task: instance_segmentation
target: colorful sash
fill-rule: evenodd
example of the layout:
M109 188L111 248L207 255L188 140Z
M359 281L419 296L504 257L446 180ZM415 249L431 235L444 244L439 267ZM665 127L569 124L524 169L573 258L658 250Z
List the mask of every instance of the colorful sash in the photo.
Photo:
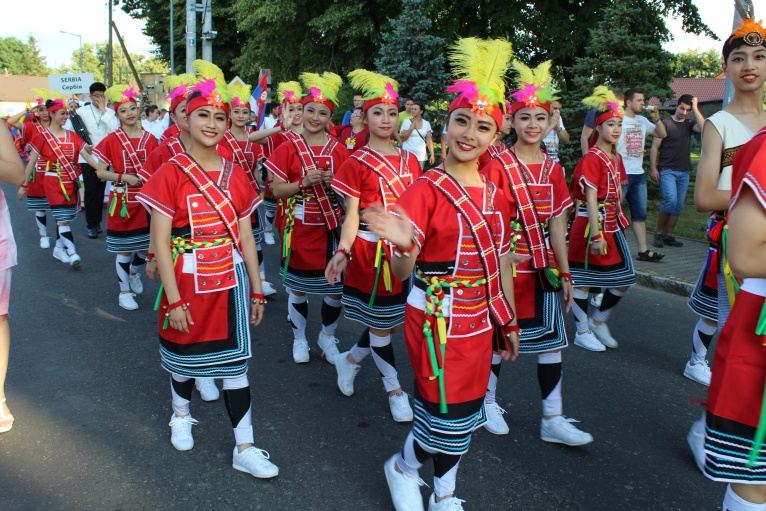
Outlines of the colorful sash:
M239 165L241 167L249 173L252 171L248 162L245 154L237 140L231 132L232 131L227 131L224 135L224 139L228 144L231 148L235 164Z
M497 158L501 163L515 200L518 213L521 217L524 230L526 234L529 251L532 258L532 264L535 269L541 270L549 266L548 253L545 232L528 187L528 180L515 154L509 149L498 154ZM544 165L543 176L547 175L548 168ZM550 168L550 161L546 156L546 162Z
M323 182L320 182L311 187L316 198L326 226L331 231L337 229L342 223L342 214L338 205L332 202L325 189ZM302 175L305 176L308 172L317 168L313 157L313 153L306 143L305 139L301 136L297 136L291 137L288 136L288 140L293 144L302 166ZM330 137L320 154L325 155L330 155L338 142Z
M407 152L399 148L400 164L398 171L392 167L388 160L377 152L366 146L358 153L356 152L350 156L364 165L384 181L392 195L398 200L407 188L400 178L407 158Z
M619 170L614 164L612 159L602 150L598 146L594 146L588 151L596 155L607 168L607 178L608 187L607 194L604 199L604 203L615 202L616 214L615 218L609 218L609 211L606 212L605 225L605 229L609 232L613 232L618 229L610 227L611 223L616 221L620 228L625 228L630 224L623 212L621 204L622 200L622 191L619 174Z
M507 150L507 146L504 141L499 146L491 145L488 149L489 156L492 158L498 158L500 154L506 151Z
M233 169L231 162L225 161L221 182L223 189L217 185L201 167L186 152L175 156L169 161L179 167L216 211L222 222L225 226L237 249L241 251L241 245L238 230L238 214L231 201L227 196L224 190L228 187L228 179Z
M142 170L143 164L138 155L129 138L122 128L119 128L113 132L121 145L124 153L126 154L134 170L133 174L138 174ZM142 129L142 135L140 140L138 150L143 149L149 139L152 135Z
M78 179L76 170L70 161L69 161L61 148L57 139L50 131L46 129L41 132L46 141L59 162L59 168L63 168L71 181L77 185ZM65 130L68 141L69 131ZM77 155L73 155L75 158Z
M173 157L180 154L185 153L185 148L178 138L172 138L167 144L167 148L171 153Z

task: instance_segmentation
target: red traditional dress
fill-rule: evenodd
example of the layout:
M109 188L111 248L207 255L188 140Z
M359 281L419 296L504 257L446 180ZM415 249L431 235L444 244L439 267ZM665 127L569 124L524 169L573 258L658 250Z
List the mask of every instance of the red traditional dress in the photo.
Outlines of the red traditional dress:
M747 278L740 288L730 314L720 334L716 350L707 404L705 449L706 453L705 474L716 481L761 484L766 483L766 448L755 441L763 407L764 387L766 378L766 278ZM766 158L766 128L738 151L733 163L732 190L735 192L729 209L734 209L742 191L747 187L754 193L763 209L762 214L766 216L766 169L763 164ZM748 465L748 458L754 459L753 466Z
M472 431L486 422L483 405L490 370L495 324L505 325L512 321L513 314L503 294L500 282L499 256L510 251L509 219L512 200L505 199L489 181L481 188L463 188L438 167L428 171L408 189L397 202L405 211L414 226L417 245L421 247L415 266L414 285L407 300L404 335L416 382L414 436L421 444L439 452L459 455L467 451Z
M324 275L324 271L338 244L337 228L341 226L342 211L333 192L320 184L283 200L285 204L284 223L284 236L281 260L284 284L288 289L311 294L342 294L342 283L330 286ZM300 182L309 170L316 168L326 172L335 172L349 156L348 150L329 136L324 146L308 146L302 136L292 134L288 137L264 163L267 169L276 176L288 183Z
M137 200L137 195L141 190L140 186L129 186L123 182L115 182L110 194L107 212L107 251L112 252L128 252L149 250L149 228L150 222L148 212ZM99 159L112 167L112 171L121 174L141 176L143 165L147 158L158 146L156 139L150 132L142 131L142 138L129 138L121 127L101 141L93 152Z
M38 167L45 170L43 182L45 195L53 216L59 222L71 222L76 218L79 201L78 190L80 186L79 178L81 171L77 162L80 152L86 144L78 135L69 130L65 130L65 135L62 139L55 138L48 129L35 135L30 144L33 150L39 154Z
M360 221L359 230L351 248L352 257L346 266L342 298L345 316L369 327L386 330L403 323L406 300L410 290L410 281L401 282L390 276L391 246L367 229L367 224ZM359 200L359 209L362 210L373 205L382 205L389 211L402 194L421 174L420 164L413 154L400 149L397 156L383 156L367 146L350 156L337 172L332 186L339 194Z
M497 157L504 151L508 150L507 144L502 140L499 145L491 145L486 152L479 157L478 164L478 168L482 169L489 164L491 160Z
M247 359L251 356L249 320L249 280L239 247L239 220L249 217L260 200L253 190L244 171L226 159L220 172L203 172L187 154L182 153L163 165L143 187L137 198L148 208L172 218L171 247L174 255L176 280L183 302L191 304L189 310L196 322L188 325L189 334L163 327L166 311L161 307L159 311L159 331L162 366L172 373L190 377L232 377L247 373ZM218 194L210 198L206 193Z
M369 130L366 126L360 132L354 132L354 131L352 126L344 126L340 131L338 138L339 142L343 144L350 152L360 149L369 143Z
M257 181L257 163L262 154L261 146L248 140L240 141L235 138L231 131L227 131L224 137L218 145L230 153L234 163L244 169L253 188L256 194L260 196L261 191ZM261 243L264 229L264 224L261 214L261 208L256 208L253 212L251 220L256 243Z
M575 198L582 202L570 231L568 256L572 278L577 287L596 287L611 288L629 286L636 284L635 272L623 230L629 223L622 210L621 176L624 172L621 158L617 154L609 155L594 145L580 161L576 167L573 174ZM594 255L589 253L590 239L595 233L590 232L585 193L587 187L597 190L600 230L607 243L606 254Z
M46 168L49 162L41 162L39 158L36 166L29 178L26 201L28 211L38 211L50 209L45 193L44 184L44 179ZM23 123L21 131L25 147L30 145L35 136L42 133L46 129L37 121L27 121Z
M156 149L151 152L145 162L139 174L139 176L145 184L156 170L172 158L177 155L185 152L185 147L178 137L169 138L164 141L160 142ZM230 161L232 160L232 155L228 147L218 143L216 150L219 156Z
M537 353L561 349L567 345L563 314L558 295L548 283L553 270L558 267L549 239L548 221L565 213L572 204L563 168L545 154L543 164L526 165L517 158L511 150L498 153L482 171L487 178L495 184L505 197L513 198L515 205L509 228L514 241L512 250L519 255L529 256L528 260L515 266L514 281L514 291L517 317L521 331L520 352Z
M163 133L160 139L160 143L161 143L169 139L179 138L178 137L180 133L180 130L177 124L171 124Z

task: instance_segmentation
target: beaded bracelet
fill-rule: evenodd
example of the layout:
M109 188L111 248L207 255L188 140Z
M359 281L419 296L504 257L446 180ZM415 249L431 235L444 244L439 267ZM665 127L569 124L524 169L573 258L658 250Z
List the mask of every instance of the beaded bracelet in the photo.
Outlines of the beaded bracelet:
M351 261L352 259L352 255L351 251L341 246L339 246L339 248L333 253L335 254L339 253L343 254L347 261Z
M156 261L156 256L154 253L150 252L148 252L146 256L146 262L149 262Z
M250 294L251 304L258 305L265 305L267 302L264 295L260 293L256 293L252 292Z
M571 281L572 279L572 277L570 273L560 272L559 276L561 280Z
M405 249L400 248L398 245L394 245L393 255L397 257L403 256L409 258L412 251L416 248L417 244L417 240L416 235L413 235L410 246Z
M514 332L518 334L520 331L519 325L517 324L515 325L507 325L503 327L503 331L506 337L510 337L510 334Z
M179 299L179 300L170 304L166 307L166 312L164 316L169 317L171 311L177 308L181 307L183 311L187 311L190 307L190 303L183 303L183 299Z

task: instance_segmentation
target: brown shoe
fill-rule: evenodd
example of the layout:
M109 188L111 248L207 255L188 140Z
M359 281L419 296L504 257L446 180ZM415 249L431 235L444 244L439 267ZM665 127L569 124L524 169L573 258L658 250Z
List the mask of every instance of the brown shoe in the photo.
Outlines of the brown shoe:
M658 232L659 233L655 233L654 238L654 246L659 248L663 248L665 244L665 238L663 234Z

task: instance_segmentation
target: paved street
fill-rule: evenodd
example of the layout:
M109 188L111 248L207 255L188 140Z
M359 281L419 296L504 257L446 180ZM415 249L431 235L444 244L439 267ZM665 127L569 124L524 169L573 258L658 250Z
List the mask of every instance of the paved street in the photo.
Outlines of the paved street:
M410 427L392 422L383 388L371 359L365 361L352 398L342 396L336 386L334 368L322 360L313 341L310 365L293 364L284 290L268 304L265 322L253 331L253 357L250 370L257 446L268 450L281 471L279 478L264 482L231 469L232 431L222 400L204 404L195 392L191 414L201 422L194 429L196 444L191 452L178 452L169 443L170 395L168 375L160 368L155 315L151 310L157 288L146 279L139 311L129 312L118 307L113 255L107 253L104 239L88 240L82 215L73 228L84 265L77 274L38 247L33 218L15 198L16 188L3 185L10 204L20 263L14 271L11 304L12 349L6 395L17 422L11 432L0 435L0 511L298 510L392 510L381 464L400 447ZM621 348L594 354L573 346L565 350L565 413L583 422L579 425L596 438L592 444L579 449L547 444L539 439L540 401L533 355L504 366L497 394L512 430L510 436L498 437L478 430L458 476L458 496L466 500L465 510L653 510L719 510L725 487L705 479L696 468L686 443L686 432L701 410L691 399L706 396L706 388L682 377L696 319L681 296L638 287L629 292L610 323ZM400 334L393 339L404 389L412 393L412 375ZM342 351L352 345L363 328L343 319L337 334ZM310 300L309 337L314 341L319 330L319 299ZM276 248L266 247L269 280L278 285ZM420 474L431 485L430 464ZM197 319L205 311L191 311Z

